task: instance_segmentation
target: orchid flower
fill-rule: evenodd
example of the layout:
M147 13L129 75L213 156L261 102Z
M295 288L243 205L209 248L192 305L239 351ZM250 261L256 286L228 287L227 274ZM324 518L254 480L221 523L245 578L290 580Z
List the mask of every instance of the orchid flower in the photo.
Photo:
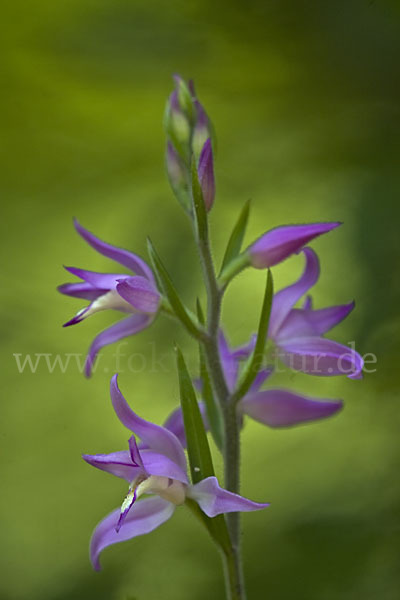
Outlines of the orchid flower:
M355 306L354 302L338 305L316 310L312 308L312 300L311 296L306 297L301 308L294 308L296 304L310 289L318 280L320 272L319 260L315 252L308 247L303 249L306 261L304 272L297 282L281 290L274 295L269 323L268 338L273 341L277 349L277 355L285 364L294 369L311 375L328 376L344 374L353 379L362 378L363 358L353 349L322 336L345 319ZM230 358L231 362L236 358L247 358L255 347L256 336L253 336L248 344L237 349Z
M295 393L286 389L273 388L265 390L259 390L262 386L273 373L273 368L264 368L259 371L250 389L238 404L238 411L241 416L245 414L255 420L273 428L286 427L330 417L341 409L343 405L342 400L330 400L311 397ZM254 344L253 339L248 346L240 347L234 350L230 349L222 329L219 334L219 344L221 363L228 388L233 393L238 380L240 360L248 356Z
M90 545L90 557L95 570L100 570L99 558L102 551L110 545L151 532L170 518L178 505L184 504L187 498L195 501L206 515L210 517L229 512L246 512L266 508L268 504L255 502L221 488L216 477L208 477L193 485L188 481L186 458L182 444L171 430L154 424L139 417L129 406L119 389L116 374L111 381L111 397L114 409L121 423L141 439L146 448L139 448L133 435L129 440L129 450L116 452L109 454L83 455L84 460L91 465L124 479L129 482L129 490L120 508L113 511L98 524L93 533ZM150 496L139 501L142 495Z
M140 257L126 250L105 243L84 228L75 219L74 224L79 235L98 252L132 271L135 275L109 273L105 274L80 269L73 267L65 267L68 272L80 278L81 282L62 284L58 289L61 293L90 301L89 305L78 312L72 319L65 323L64 327L73 325L102 310L112 309L130 314L130 316L118 322L100 333L92 342L85 363L85 373L89 378L97 354L102 347L116 342L125 337L135 334L148 327L154 319L160 307L161 297L157 289L154 277L151 269Z

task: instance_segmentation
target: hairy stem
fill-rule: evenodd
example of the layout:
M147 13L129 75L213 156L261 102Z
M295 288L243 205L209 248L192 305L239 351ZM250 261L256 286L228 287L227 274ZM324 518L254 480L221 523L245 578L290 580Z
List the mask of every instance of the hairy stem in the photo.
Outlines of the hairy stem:
M246 597L245 592L242 575L241 562L240 557L234 552L230 553L222 553L222 557L224 572L227 600L245 600Z
M218 347L218 334L220 323L221 304L223 291L218 285L208 239L198 239L198 245L205 283L207 291L207 338L203 341L207 364L214 391L218 399L224 418L224 428L225 432L223 449L225 470L225 485L228 490L239 494L240 484L240 429L236 413L236 408L230 401L230 392L227 386L220 359ZM227 523L232 545L231 552L224 555L224 570L228 600L245 600L246 596L245 592L240 543L240 513L228 513L227 518Z

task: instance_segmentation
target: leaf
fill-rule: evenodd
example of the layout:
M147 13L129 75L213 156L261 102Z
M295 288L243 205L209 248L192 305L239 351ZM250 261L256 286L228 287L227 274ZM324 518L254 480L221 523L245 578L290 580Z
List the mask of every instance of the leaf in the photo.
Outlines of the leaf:
M263 303L260 318L256 342L253 352L249 358L242 372L237 390L234 395L237 402L246 394L254 380L262 364L267 337L271 310L273 297L273 282L271 270L268 269L266 285Z
M227 245L222 264L220 274L228 264L239 255L243 241L248 221L250 209L250 199L245 204L233 229Z
M198 504L193 500L187 497L185 503L197 519L205 526L215 543L222 549L225 554L229 555L232 550L230 538L225 519L223 515L218 515L212 518L208 517L200 508Z
M191 165L192 183L192 193L194 210L196 218L196 223L197 233L199 240L206 242L208 238L208 224L207 213L202 191L198 176L197 165L194 157L193 156Z
M190 467L193 483L196 483L206 478L214 475L214 470L212 462L211 454L203 421L198 404L194 388L181 351L176 346L178 377L179 375L180 398L184 423Z
M191 378L188 371L181 350L176 347L181 402L192 480L195 484L203 479L214 475L214 471L211 454L203 421L197 401ZM231 549L231 543L224 515L219 515L213 518L208 517L192 499L186 499L186 504L207 529L213 539L225 553L229 553Z
M202 397L206 406L211 433L216 444L220 451L222 451L224 435L223 428L221 411L217 402L216 402L207 368L204 349L201 343L199 345L200 376L202 383ZM199 300L197 300L197 312L199 323L203 326L205 322L203 312Z
M201 337L201 332L197 326L193 318L189 313L183 304L178 294L166 269L163 264L150 239L148 239L148 251L156 277L170 304L173 311L177 317L191 334L198 339Z

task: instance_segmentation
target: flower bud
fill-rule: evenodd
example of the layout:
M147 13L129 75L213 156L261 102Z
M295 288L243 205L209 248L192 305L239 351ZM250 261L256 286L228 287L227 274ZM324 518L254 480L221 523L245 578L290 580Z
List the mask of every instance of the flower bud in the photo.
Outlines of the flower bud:
M179 103L177 91L175 89L171 94L167 103L164 119L164 125L166 132L174 147L185 160L187 160L190 154L190 143L191 129L190 124Z
M185 210L190 210L191 206L188 181L188 172L181 158L170 141L168 141L166 155L166 166L169 182L174 193L178 200Z
M209 137L204 144L201 151L198 166L198 175L205 205L207 211L210 211L214 202L215 194L215 182L213 162L213 156L211 139Z
M330 222L328 223L317 223L301 225L281 226L267 232L252 244L247 250L251 265L256 268L262 269L271 267L281 262L287 258L292 254L300 251L302 247L315 238L320 235L326 233L342 224L338 222Z

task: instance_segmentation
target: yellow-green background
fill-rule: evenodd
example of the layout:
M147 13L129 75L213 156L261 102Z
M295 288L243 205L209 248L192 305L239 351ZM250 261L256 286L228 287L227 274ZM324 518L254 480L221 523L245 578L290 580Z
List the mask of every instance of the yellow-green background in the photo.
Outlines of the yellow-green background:
M223 591L218 556L200 527L183 508L159 531L105 551L102 574L92 572L87 555L88 539L97 521L119 504L126 490L125 483L89 467L79 455L123 449L129 434L113 415L108 394L114 347L104 352L97 374L88 382L75 368L49 373L42 362L36 373L19 373L12 353L84 353L94 335L117 316L104 313L66 331L60 327L83 304L55 293L56 285L69 279L61 264L111 271L116 265L92 251L72 230L72 215L104 239L144 254L146 234L153 238L185 299L191 303L200 289L200 276L188 223L172 195L164 176L162 114L173 71L195 79L200 96L212 117L218 132L217 182L218 196L211 217L216 255L219 259L235 217L247 197L254 201L247 242L276 224L341 219L345 226L313 244L321 257L322 275L314 294L316 306L357 299L357 309L332 335L343 342L355 340L358 350L378 355L377 372L358 382L342 378L321 379L292 374L286 378L288 387L324 397L344 398L346 410L328 422L277 432L248 421L243 436L243 493L254 499L271 501L269 510L244 516L244 559L250 598L317 600L394 600L399 594L399 403L398 399L399 275L399 108L400 6L396 0L298 1L170 1L16 0L1 7L1 64L2 310L1 409L0 600L128 599L151 600L221 598ZM177 403L177 380L173 369L172 342L179 339L194 366L195 347L173 322L159 319L150 330L130 340L124 351L143 354L149 364L152 352L167 358L162 372L131 372L122 359L120 385L137 413L160 423ZM223 316L233 342L243 342L256 325L264 281L263 272L246 273L236 280L227 299ZM298 276L303 260L296 256L273 272L278 288Z

